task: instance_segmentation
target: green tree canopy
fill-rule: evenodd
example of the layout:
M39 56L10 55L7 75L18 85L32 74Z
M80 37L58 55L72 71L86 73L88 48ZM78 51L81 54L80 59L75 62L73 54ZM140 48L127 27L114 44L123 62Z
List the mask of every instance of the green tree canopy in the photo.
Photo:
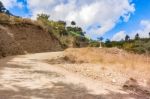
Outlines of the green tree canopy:
M37 20L42 20L40 19L44 20L48 20L50 16L46 14L41 13L43 14L38 14L37 16Z
M104 38L102 37L98 37L97 40L99 41L103 41Z
M131 36L127 35L125 37L125 41L129 41L130 37Z
M75 26L73 25L76 25L76 23L77 22L73 21L72 20L71 25Z
M135 36L135 40L139 40L140 38L138 32Z

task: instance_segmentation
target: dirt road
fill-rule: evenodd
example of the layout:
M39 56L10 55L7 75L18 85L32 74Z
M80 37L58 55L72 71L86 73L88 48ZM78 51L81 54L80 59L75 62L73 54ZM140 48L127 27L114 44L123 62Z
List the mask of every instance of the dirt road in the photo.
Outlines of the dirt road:
M141 97L135 94L128 93L122 90L119 86L115 86L111 84L107 84L102 81L96 81L89 78L83 77L83 76L66 70L58 66L52 65L43 60L52 59L54 59L59 57L63 57L63 52L53 52L51 53L41 53L25 55L10 57L5 58L0 60L0 99L149 99L147 98Z

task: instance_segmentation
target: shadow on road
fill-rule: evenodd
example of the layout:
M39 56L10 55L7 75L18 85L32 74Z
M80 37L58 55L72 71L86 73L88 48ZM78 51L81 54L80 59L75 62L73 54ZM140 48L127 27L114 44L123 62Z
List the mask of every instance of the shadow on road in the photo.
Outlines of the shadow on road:
M16 86L13 87L15 87L19 90L18 91L6 90L0 90L0 99L30 99L34 98L41 99L127 99L131 98L136 99L150 99L143 96L140 96L134 93L130 94L123 94L112 92L108 90L109 94L105 94L95 95L89 93L91 92L83 87L80 87L76 85L71 84L67 84L59 82L60 83L53 83L54 86L52 88L48 89L39 89L33 90L25 88L21 88ZM1 84L0 86L2 86Z

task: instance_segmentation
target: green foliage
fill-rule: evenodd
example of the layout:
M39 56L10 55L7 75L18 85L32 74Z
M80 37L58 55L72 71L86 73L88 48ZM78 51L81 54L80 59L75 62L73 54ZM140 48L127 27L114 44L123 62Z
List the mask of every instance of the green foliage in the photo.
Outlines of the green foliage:
M48 20L50 16L46 14L45 14L41 13L43 14L38 14L37 16L37 20Z
M127 34L125 37L125 41L129 41L130 39L130 38Z
M149 51L150 45L150 39L141 39L137 41L135 41L133 42L133 46L131 48L132 51L142 54L143 53L148 53L146 52L150 53L150 49Z
M135 36L135 40L139 40L140 38L138 32Z
M107 47L116 47L124 49L128 51L140 54L147 53L149 53L150 55L150 38L143 38L141 39L140 38L136 39L127 41L114 41L106 40L105 45Z
M99 47L100 45L101 44L97 41L94 40L90 41L89 46L90 47Z
M67 29L68 33L69 33L76 36L84 36L85 32L84 33L81 27L69 27L71 26L67 27Z
M77 22L73 21L72 20L71 25L75 26L73 25L76 25L76 23Z
M66 22L64 21L56 21L48 20L49 18L49 16L45 14L39 14L37 18L37 20L42 27L48 31L49 31L49 33L53 34L59 41L60 39L61 44L66 47L71 46L71 43L74 47L74 45L78 47L82 44L79 43L83 42L81 43L86 42L88 42L88 39L84 36L85 32L84 33L81 27L79 27L75 26L76 24L73 20L71 23L73 26L74 24L74 27L70 26L66 27Z
M124 41L118 41L120 42L116 41L111 41L113 42L105 42L105 46L108 47L115 47L122 48L124 43Z
M105 46L109 48L112 47L113 47L111 42L108 38L105 42Z
M104 38L102 37L98 37L97 40L102 42Z

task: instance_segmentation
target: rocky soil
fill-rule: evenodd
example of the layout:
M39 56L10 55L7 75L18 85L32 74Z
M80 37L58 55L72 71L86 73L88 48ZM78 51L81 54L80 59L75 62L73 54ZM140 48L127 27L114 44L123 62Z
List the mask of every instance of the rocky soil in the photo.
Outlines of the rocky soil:
M138 81L134 78L128 78L129 76L128 75L125 77L117 74L115 75L116 72L111 71L107 69L102 68L99 74L105 74L101 71L106 70L107 71L105 76L101 79L100 76L93 78L95 76L89 76L88 74L94 75L92 71L95 69L95 71L99 71L97 67L101 67L100 65L96 64L74 64L66 62L65 61L60 63L60 59L64 57L64 52L51 52L49 53L42 53L23 55L19 56L7 57L3 59L0 60L0 95L0 99L150 99L149 91L144 88L149 88L145 86L147 85L140 85L139 81ZM114 77L114 75L119 77L113 81L109 80L109 78ZM119 79L124 79L126 80L121 81L125 83L118 84ZM83 68L86 74L83 74L82 70ZM53 60L53 62L51 61L49 60ZM112 72L111 74L109 73Z

